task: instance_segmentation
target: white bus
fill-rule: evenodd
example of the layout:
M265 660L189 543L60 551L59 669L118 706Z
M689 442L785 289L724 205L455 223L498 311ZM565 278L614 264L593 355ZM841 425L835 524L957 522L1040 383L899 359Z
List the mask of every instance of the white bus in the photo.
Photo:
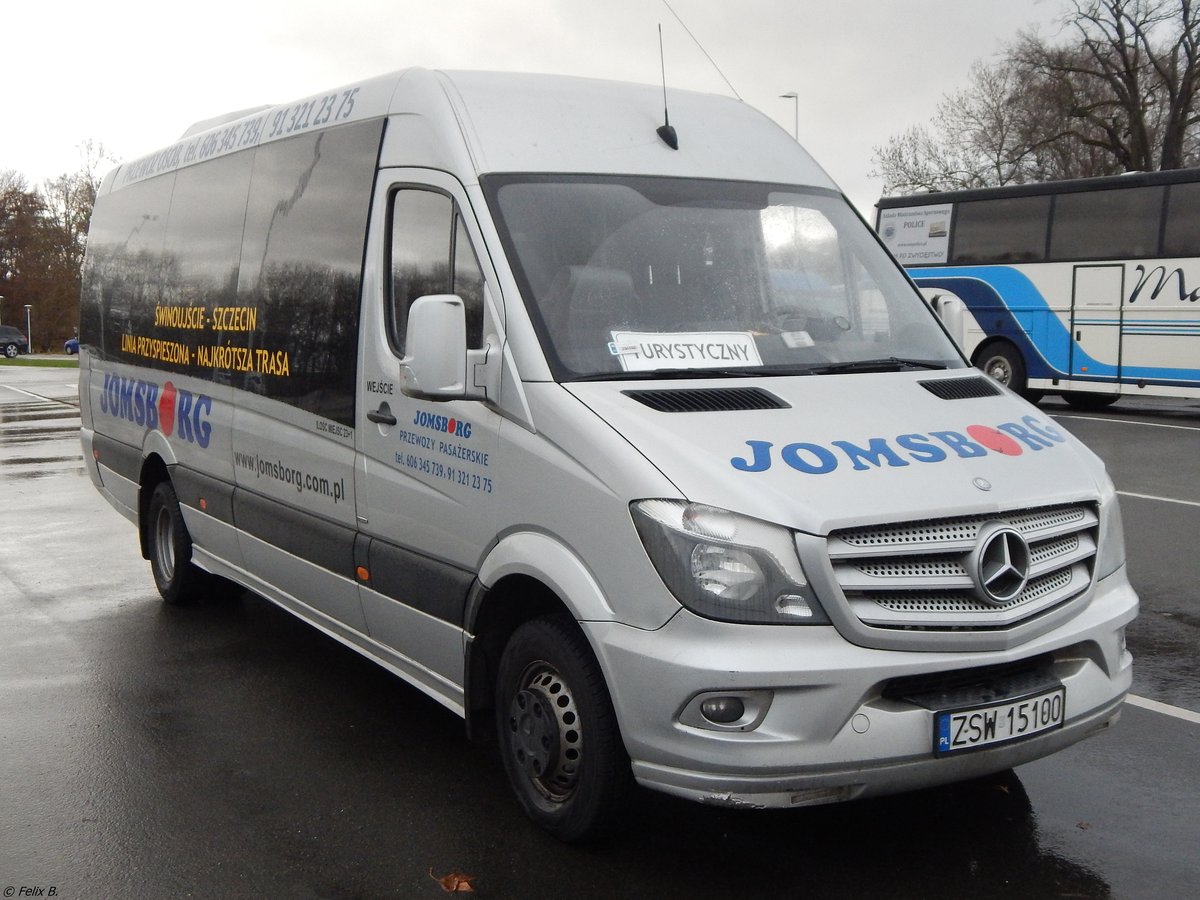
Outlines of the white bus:
M1128 394L1200 398L1200 169L1195 169L885 198L877 204L877 228L884 242L926 294L966 354L977 366L1031 399L1055 392L1077 407L1105 406Z

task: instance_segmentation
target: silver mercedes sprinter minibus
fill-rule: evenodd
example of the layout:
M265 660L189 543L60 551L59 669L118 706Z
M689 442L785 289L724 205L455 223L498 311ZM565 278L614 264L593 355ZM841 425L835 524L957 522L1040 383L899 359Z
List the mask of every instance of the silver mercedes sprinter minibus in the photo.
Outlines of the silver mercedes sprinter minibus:
M1117 496L1100 460L1045 414L969 366L914 287L826 174L787 133L739 100L671 90L667 129L661 88L558 77L410 70L200 125L163 150L119 167L104 179L92 220L82 294L80 387L85 453L94 485L133 523L162 598L180 604L220 589L219 576L260 594L380 664L465 718L471 736L494 738L517 797L534 820L567 841L587 837L614 821L634 783L704 803L748 807L798 807L929 786L1007 769L1070 745L1115 721L1132 675L1123 633L1139 603L1128 581Z

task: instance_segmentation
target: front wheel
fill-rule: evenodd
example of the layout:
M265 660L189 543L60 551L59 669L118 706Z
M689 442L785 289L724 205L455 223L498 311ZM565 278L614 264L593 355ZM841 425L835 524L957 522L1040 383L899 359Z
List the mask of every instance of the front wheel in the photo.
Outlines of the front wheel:
M632 775L605 683L592 651L573 620L563 615L526 622L515 631L502 654L496 688L496 718L500 749L506 773L526 813L542 827L564 841L578 841L598 835L614 822L632 788Z
M19 349L15 343L10 343L4 346L3 350L5 357L12 359L18 357Z
M1042 397L1042 391L1029 391L1027 387L1027 375L1025 363L1019 350L1014 346L1004 341L988 345L977 356L975 362L977 367L996 381L1035 403Z
M192 542L188 533L176 495L170 483L163 481L155 487L147 508L146 533L146 545L156 586L164 601L170 604L185 604L193 602L203 593L207 574L192 564Z

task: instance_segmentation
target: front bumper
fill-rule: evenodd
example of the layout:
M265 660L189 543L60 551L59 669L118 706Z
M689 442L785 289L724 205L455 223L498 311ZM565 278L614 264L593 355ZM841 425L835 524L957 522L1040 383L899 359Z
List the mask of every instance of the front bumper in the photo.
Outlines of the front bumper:
M914 789L973 778L1040 758L1085 738L1115 722L1132 677L1132 659L1124 647L1124 629L1137 613L1138 600L1123 568L1094 586L1091 600L1073 619L1011 651L953 653L953 634L946 635L946 652L867 649L849 643L831 626L796 627L739 625L710 621L682 611L659 631L647 632L612 623L584 623L604 669L636 779L644 786L695 800L733 806L784 807L831 802ZM1067 689L1064 727L1012 742L937 758L933 750L933 711L886 692L895 680L1018 663L1036 657L1047 661L1053 674ZM770 706L745 729L712 730L681 714L697 694L712 692L766 692Z

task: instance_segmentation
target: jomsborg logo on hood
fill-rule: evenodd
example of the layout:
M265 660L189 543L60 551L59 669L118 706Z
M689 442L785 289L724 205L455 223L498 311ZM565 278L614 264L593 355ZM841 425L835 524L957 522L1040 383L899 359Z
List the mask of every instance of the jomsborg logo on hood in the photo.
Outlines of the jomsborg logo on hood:
M788 443L776 450L774 442L762 440L746 440L750 452L744 457L733 456L729 463L738 471L754 473L769 470L777 457L787 466L801 473L815 475L830 474L847 461L854 470L864 471L885 466L902 467L915 463L939 463L951 458L977 458L996 453L1007 456L1021 456L1028 450L1038 452L1065 443L1067 439L1063 433L1031 416L1024 416L1019 423L1004 423L993 427L982 425L967 426L963 432L950 430L903 434L892 438L872 437L863 444L839 439L826 444L803 442Z

